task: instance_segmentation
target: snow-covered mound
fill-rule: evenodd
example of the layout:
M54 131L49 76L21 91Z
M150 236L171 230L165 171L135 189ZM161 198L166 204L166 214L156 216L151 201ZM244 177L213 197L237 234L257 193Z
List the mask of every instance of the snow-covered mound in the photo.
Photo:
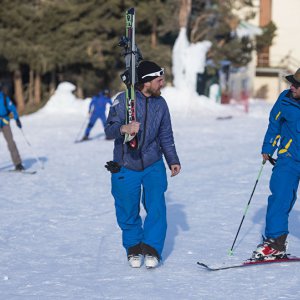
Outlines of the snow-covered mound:
M235 110L232 109L233 105L222 105L218 103L207 97L198 95L195 91L187 88L178 89L175 87L165 87L162 91L162 95L165 99L167 101L170 112L175 115L189 116L200 115L204 115L240 114L243 110L242 105L237 105L237 109Z
M166 99L171 113L186 116L202 114L209 115L232 114L233 112L229 105L222 105L204 96L200 96L193 90L187 87L179 89L175 87L167 86L162 89L162 96ZM54 94L50 98L48 102L43 109L40 110L38 114L42 113L53 114L77 114L86 116L88 111L88 107L90 103L90 98L83 100L76 97L73 92L76 90L76 86L68 82L61 82L58 86ZM243 107L239 105L235 113L239 114ZM109 109L109 105L106 112L108 115ZM112 97L113 100L117 95L117 94Z
M48 113L53 113L57 114L61 113L65 114L68 113L72 113L87 114L88 109L89 101L80 99L74 95L74 91L76 90L76 86L69 82L61 82L58 86L54 94L52 95L42 111Z

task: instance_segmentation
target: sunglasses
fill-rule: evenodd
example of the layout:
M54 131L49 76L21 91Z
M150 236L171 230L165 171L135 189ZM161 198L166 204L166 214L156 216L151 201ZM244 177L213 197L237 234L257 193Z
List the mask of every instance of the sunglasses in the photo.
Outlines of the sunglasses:
M290 84L296 88L296 89L300 88L300 82L299 84L293 83Z
M163 68L159 71L147 74L141 77L142 79L149 76L152 77L156 76L160 76L164 75L164 68Z

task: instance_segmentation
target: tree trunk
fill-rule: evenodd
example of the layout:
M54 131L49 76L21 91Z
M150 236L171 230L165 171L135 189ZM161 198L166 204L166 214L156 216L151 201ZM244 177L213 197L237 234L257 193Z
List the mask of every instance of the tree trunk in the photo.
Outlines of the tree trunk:
M157 44L157 20L156 18L152 25L151 41L151 48L154 49L156 48Z
M18 110L19 114L23 112L25 107L25 103L24 99L23 90L22 75L20 70L15 70L14 73L14 83L15 95L16 103Z
M34 105L39 105L41 101L41 76L39 72L36 72L34 83Z
M179 24L180 28L183 27L187 27L188 19L191 11L192 1L193 0L181 0L179 15Z
M33 105L34 101L33 97L33 93L34 77L34 73L32 69L30 69L29 74L29 78L28 95L28 101L30 105Z
M56 78L55 80L56 76L55 71L52 71L51 74L51 79L49 87L49 93L51 97L54 93L56 88Z
M84 99L84 95L82 87L78 82L77 84L77 88L75 93L78 98L83 99Z

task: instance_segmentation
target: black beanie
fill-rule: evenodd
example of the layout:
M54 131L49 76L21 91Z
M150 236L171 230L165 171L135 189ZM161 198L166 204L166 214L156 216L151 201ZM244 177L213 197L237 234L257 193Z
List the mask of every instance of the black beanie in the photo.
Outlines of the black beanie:
M137 71L138 79L138 83L144 83L149 82L158 77L163 75L164 73L164 69L159 66L155 63L151 61L142 61L138 66ZM152 75L150 74L155 73L158 72L158 74L156 75ZM148 75L149 73L149 77L144 75Z

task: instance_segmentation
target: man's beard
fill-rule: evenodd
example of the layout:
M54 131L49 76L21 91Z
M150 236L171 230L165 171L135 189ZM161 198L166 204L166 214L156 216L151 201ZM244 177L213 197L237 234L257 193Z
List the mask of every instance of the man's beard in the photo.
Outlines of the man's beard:
M300 95L299 95L295 92L294 94L292 91L293 98L297 100L298 102L300 99Z
M155 90L151 88L148 88L147 93L151 94L151 96L155 97L159 97L161 94L161 90L159 89Z

